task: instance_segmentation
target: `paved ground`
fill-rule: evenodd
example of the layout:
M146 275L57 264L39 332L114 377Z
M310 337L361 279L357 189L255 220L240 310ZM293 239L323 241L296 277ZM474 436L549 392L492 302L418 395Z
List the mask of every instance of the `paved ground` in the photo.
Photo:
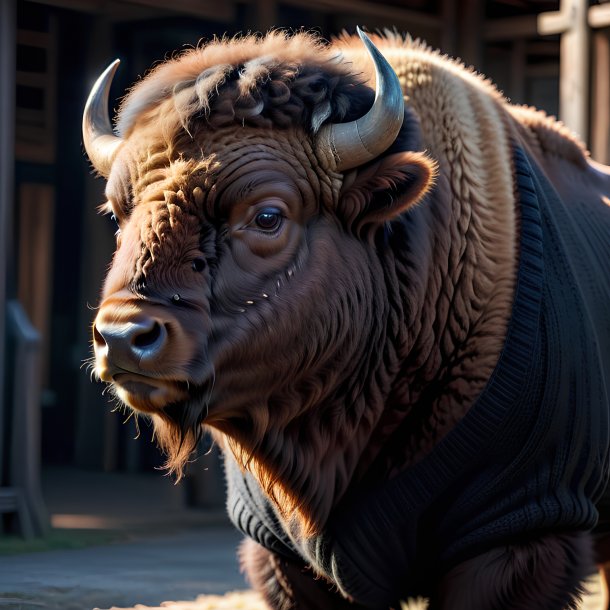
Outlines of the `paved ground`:
M241 536L227 522L222 506L196 510L186 508L184 497L186 486L176 485L159 473L148 475L106 474L57 469L44 471L43 491L55 530L50 546L96 542L95 531L108 536L112 543L84 548L49 550L41 552L0 555L0 610L90 610L94 608L133 607L137 604L158 606L163 602L181 600L192 603L202 594L223 594L229 591L244 590L248 588L238 568L235 552Z
M90 610L95 607L108 608L113 606L132 607L137 604L157 606L168 600L194 600L201 594L220 594L247 587L235 563L235 549L240 537L228 527L207 527L152 538L83 549L31 553L0 558L0 608L12 608L24 610L37 610L42 607L52 610Z
M68 540L90 544L92 529L110 535L111 543L76 549L63 549L0 555L0 610L91 610L95 608L118 610L265 610L261 600L249 590L238 569L235 553L240 537L226 521L223 508L219 506L196 510L186 508L184 500L185 486L177 486L157 473L150 476L89 473L74 471L54 470L45 472L44 491L56 532L69 531L71 536ZM604 608L598 582L591 586L595 591L580 610L600 610ZM423 610L424 605L410 604L407 610ZM56 546L67 545L60 537Z

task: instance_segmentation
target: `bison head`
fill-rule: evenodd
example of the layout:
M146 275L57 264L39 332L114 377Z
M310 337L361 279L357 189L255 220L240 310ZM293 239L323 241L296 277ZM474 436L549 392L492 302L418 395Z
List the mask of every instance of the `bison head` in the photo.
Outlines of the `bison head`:
M368 68L356 69L358 50L341 52L303 33L289 37L278 31L260 39L251 37L213 42L157 67L127 95L119 114L117 137L107 115L108 92L117 61L100 78L91 92L82 125L86 150L97 171L108 178L104 210L115 217L119 227L116 250L93 327L95 371L128 407L149 414L171 470L180 473L205 423L283 506L304 506L317 519L344 490L380 410L388 373L385 345L391 326L383 258L388 222L419 200L429 187L435 165L418 151L417 131L406 114L399 79L370 40L361 34L376 69L377 95L366 83L374 79ZM323 472L331 473L332 500L315 498Z

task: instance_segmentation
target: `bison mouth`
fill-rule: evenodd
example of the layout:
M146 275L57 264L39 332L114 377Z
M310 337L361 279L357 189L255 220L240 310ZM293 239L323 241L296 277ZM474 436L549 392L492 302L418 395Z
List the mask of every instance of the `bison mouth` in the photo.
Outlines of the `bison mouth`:
M154 438L167 459L165 465L168 473L176 475L178 481L183 475L185 466L203 434L203 426L209 411L213 381L198 384L190 381L155 378L132 372L123 370L114 373L108 382L117 397L126 405L135 411L143 414L152 421L154 428Z
M136 410L144 412L156 412L163 409L167 405L184 401L189 397L188 382L155 378L131 372L113 374L112 381L117 395L125 404Z

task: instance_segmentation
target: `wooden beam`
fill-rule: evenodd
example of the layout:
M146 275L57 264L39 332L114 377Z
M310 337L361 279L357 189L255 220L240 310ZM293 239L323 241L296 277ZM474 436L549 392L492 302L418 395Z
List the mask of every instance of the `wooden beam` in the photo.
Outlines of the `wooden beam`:
M388 24L421 26L440 29L442 25L440 17L427 13L383 4L375 2L368 2L364 0L283 0L283 4L320 10L327 12L348 13L353 16L373 16L379 19L387 20Z
M594 159L601 163L610 164L610 82L608 76L610 72L610 32L601 30L594 34L593 55L592 109L591 122L591 152Z
M560 52L560 118L566 125L570 129L580 136L585 142L588 138L588 125L589 109L588 105L589 89L589 39L588 16L588 0L561 0L559 11L545 13L538 15L538 27L541 35L561 35Z
M513 103L523 104L526 102L525 95L525 84L526 80L525 71L527 57L526 48L526 41L522 38L518 38L513 42L511 50L510 71L510 98Z
M277 4L277 0L256 0L256 19L257 21L256 26L259 31L264 32L270 29L270 28L280 26L278 22Z
M526 16L511 17L486 20L482 32L484 40L488 42L505 41L513 40L519 38L532 38L538 36L538 26L536 16Z
M15 84L16 58L16 0L5 0L0 3L0 389L4 388L5 368L5 320L7 289L8 266L13 257L9 256L12 225L14 165ZM5 409L11 408L5 402L5 392L0 391L0 439L4 437L3 425L6 420ZM3 471L3 446L0 442L0 475Z
M610 3L604 3L606 4L595 5L589 8L588 18L588 22L591 28L596 29L610 27Z
M40 4L88 13L95 13L100 12L103 8L105 3L104 0L35 0Z
M527 52L528 56L533 56L531 55L542 57L556 58L559 56L560 46L559 41L556 42L552 40L536 40L534 41L527 41Z
M481 67L482 63L482 40L480 32L482 31L484 6L482 0L463 0L460 4L457 23L458 24L459 40L458 54L465 64L477 67Z
M103 15L115 21L123 21L137 19L150 16L157 17L174 14L185 14L209 20L230 22L234 20L235 14L235 3L231 0L224 0L217 2L213 0L162 0L36 0L38 3L61 8L92 14Z
M560 71L559 63L551 62L545 62L540 64L530 65L526 65L525 70L525 74L526 78L534 78L539 79L548 78L559 79Z
M119 432L115 413L111 413L107 399L102 396L103 384L91 382L87 375L79 375L77 380L78 386L78 398L75 419L75 464L80 467L95 468L112 471L117 468L119 457ZM116 244L112 233L95 210L100 201L104 201L104 181L96 178L86 170L88 163L83 162L81 170L86 172L84 190L81 232L83 248L80 254L80 275L78 301L93 306L97 305L99 297L99 288L102 284L106 268ZM113 57L112 22L106 15L94 20L87 52L85 75L80 93L84 98L101 67L106 65L109 57ZM79 359L83 360L90 355L91 325L96 313L88 307L81 307L78 323L79 332L77 343L80 351ZM116 103L111 99L110 108Z
M441 51L450 55L457 55L457 34L455 26L457 15L457 11L456 0L441 0L441 19L442 23L441 40Z
M589 33L587 18L588 0L562 0L562 7L565 13L571 16L571 27L561 36L560 55L560 102L559 109L560 119L586 142L588 138L589 94Z
M561 9L557 11L542 13L537 17L537 30L540 36L562 34L572 28L574 15L571 9L570 3L563 0L561 4Z
M234 20L235 16L235 8L234 3L230 0L223 0L219 2L212 0L172 0L169 2L166 0L123 0L127 4L132 4L141 6L168 10L176 12L216 21L230 22Z
M22 183L18 191L19 245L17 262L18 270L18 298L34 328L39 332L41 340L39 359L40 378L36 384L41 387L48 387L49 383L50 321L52 290L53 230L54 222L55 192L53 185L45 184ZM32 244L36 244L36 248L32 248Z

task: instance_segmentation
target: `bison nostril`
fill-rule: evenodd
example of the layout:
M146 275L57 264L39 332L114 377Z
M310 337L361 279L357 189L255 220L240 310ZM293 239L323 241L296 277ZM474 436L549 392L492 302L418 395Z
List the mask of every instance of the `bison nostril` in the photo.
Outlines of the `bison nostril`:
M134 336L133 341L133 346L140 348L148 348L156 344L159 340L162 334L162 328L160 324L155 320L151 328L145 332L140 333Z
M117 319L97 319L93 328L93 335L94 349L99 366L105 370L118 370L138 372L147 366L157 365L164 352L168 342L171 323L162 318L150 317L139 311L139 314L123 320Z

